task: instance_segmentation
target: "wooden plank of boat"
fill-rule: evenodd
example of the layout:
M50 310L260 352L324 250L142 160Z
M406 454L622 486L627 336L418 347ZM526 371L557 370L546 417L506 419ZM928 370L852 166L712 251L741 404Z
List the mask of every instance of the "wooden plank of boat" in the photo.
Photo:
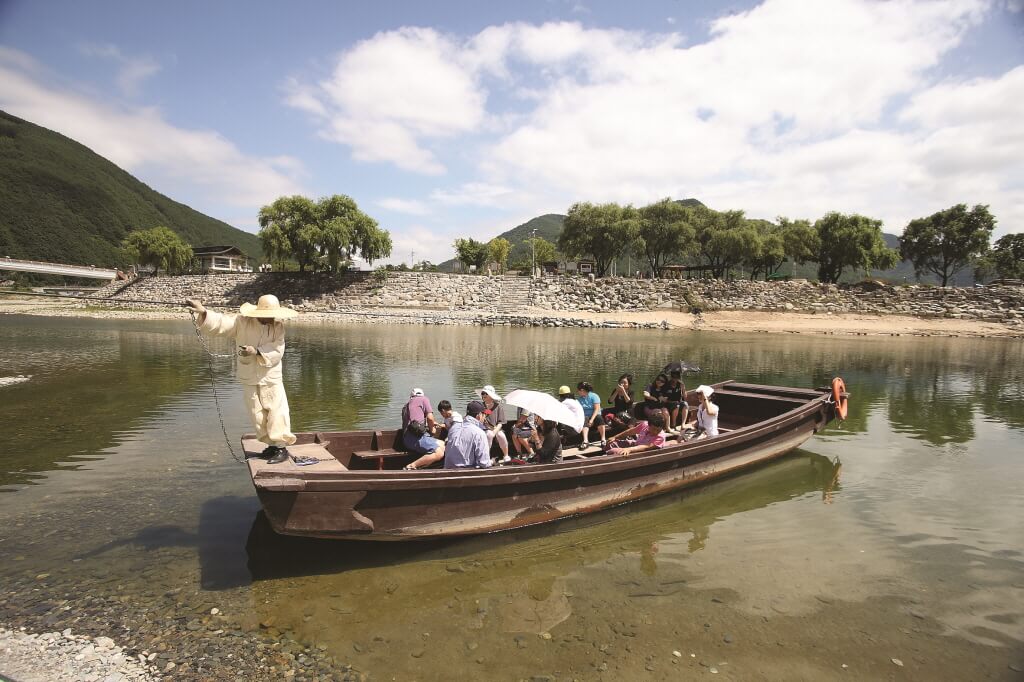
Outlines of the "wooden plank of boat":
M664 448L627 457L607 455L569 459L558 464L496 467L486 469L401 471L401 467L415 456L375 459L373 451L393 451L401 443L396 431L369 431L299 434L299 447L314 444L333 459L310 467L249 463L253 482L272 528L279 533L324 537L401 540L495 532L592 512L727 475L789 452L822 428L835 415L827 395L821 391L723 382L716 386L716 401L722 410L723 434L715 438L671 444ZM257 453L263 445L250 440L242 441L247 455Z

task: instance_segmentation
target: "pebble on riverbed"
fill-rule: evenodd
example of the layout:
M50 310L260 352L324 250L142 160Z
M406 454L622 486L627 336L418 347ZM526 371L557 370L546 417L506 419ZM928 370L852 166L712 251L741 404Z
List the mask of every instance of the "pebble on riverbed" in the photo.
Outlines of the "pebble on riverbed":
M84 636L76 636L68 629L61 632L49 632L38 634L0 628L0 670L9 677L22 680L60 680L97 679L126 682L133 680L149 681L159 679L156 667L128 658L122 649L111 638L102 636L94 639Z

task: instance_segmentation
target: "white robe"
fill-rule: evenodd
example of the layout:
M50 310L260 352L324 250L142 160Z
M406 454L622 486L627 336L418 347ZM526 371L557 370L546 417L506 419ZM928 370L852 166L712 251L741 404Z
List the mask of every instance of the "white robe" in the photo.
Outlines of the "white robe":
M208 310L201 326L202 331L223 336L233 337L237 346L253 346L258 352L256 356L238 357L237 376L243 387L243 400L253 422L258 440L271 445L292 445L297 439L291 431L289 408L283 384L281 367L285 348L285 332L283 323L276 321L270 325L264 325L257 319L234 314L223 314Z

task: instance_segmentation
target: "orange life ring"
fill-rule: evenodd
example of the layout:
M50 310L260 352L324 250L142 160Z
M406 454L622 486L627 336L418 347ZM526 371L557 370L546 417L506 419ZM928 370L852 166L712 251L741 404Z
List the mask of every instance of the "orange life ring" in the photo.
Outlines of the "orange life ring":
M835 377L832 381L831 387L832 391L832 396L835 407L836 414L840 420L845 420L848 412L848 399L846 395L846 388L844 380L839 377Z

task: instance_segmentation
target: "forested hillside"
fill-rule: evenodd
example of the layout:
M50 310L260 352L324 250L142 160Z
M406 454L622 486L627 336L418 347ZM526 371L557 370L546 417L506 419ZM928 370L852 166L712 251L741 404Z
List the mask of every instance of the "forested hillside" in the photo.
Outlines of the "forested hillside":
M200 213L155 191L116 165L67 137L0 111L0 256L37 260L105 266L122 266L117 249L123 237L130 231L164 225L180 235L193 246L226 244L237 246L249 255L260 257L260 245L256 236Z

